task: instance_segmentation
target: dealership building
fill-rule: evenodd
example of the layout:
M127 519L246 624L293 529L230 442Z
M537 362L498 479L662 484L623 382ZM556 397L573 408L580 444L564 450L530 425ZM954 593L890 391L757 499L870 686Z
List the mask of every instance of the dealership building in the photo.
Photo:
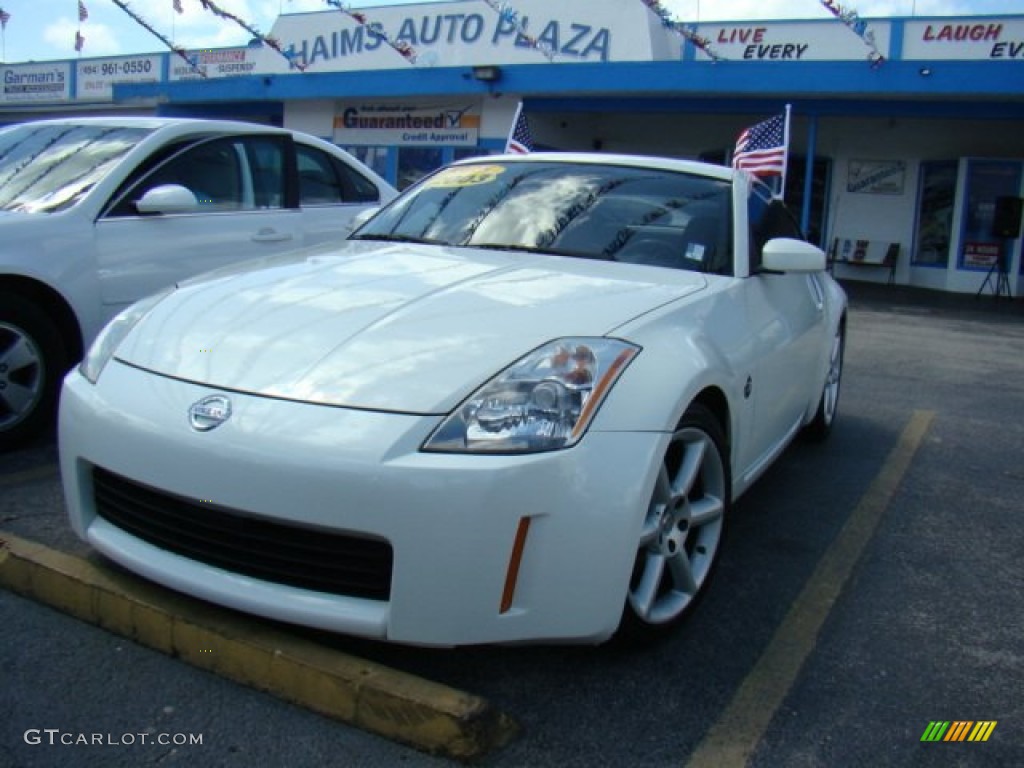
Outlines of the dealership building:
M511 3L460 0L369 8L361 13L338 9L280 16L266 39L244 47L0 65L0 124L72 114L147 114L242 118L305 131L342 145L400 188L452 159L502 151L519 103L529 121L535 149L638 153L729 162L736 137L746 127L791 108L786 198L810 238L833 254L836 276L953 291L1016 294L1023 287L1019 203L1024 194L1024 15L698 23L684 36L641 0L519 0Z

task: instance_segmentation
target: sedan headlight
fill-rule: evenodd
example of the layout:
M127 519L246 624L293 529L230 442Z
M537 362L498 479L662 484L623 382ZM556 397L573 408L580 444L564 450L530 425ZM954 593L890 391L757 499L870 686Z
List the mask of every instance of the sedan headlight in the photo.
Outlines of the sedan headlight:
M567 338L551 342L528 354L483 385L445 420L425 442L422 450L438 452L481 453L529 453L555 450L570 447L579 441L614 383L641 348L619 340L598 338Z
M135 326L153 307L175 289L171 288L145 298L131 305L117 315L102 329L79 366L80 373L93 384L97 382L100 375L120 344Z

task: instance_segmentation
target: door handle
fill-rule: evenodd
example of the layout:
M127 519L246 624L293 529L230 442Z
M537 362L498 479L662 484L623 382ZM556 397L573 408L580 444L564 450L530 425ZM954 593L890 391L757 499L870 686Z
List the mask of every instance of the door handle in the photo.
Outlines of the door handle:
M293 234L289 232L283 232L275 230L271 228L261 228L257 233L252 236L252 241L257 242L280 242L293 239Z

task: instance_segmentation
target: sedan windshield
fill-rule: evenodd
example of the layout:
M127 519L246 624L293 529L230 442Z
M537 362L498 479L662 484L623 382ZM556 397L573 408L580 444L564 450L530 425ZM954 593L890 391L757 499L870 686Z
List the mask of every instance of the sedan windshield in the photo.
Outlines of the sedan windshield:
M360 229L354 239L409 241L503 250L520 250L721 273L731 272L730 182L699 175L656 169L624 166L538 160L485 162L447 167L424 180Z
M31 212L55 212L73 205L113 168L126 153L150 133L150 129L101 125L25 124L0 131L0 210Z

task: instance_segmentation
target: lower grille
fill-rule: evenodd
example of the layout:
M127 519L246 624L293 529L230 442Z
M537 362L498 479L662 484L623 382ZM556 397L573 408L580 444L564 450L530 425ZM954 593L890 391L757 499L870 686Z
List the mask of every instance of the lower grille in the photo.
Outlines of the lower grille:
M377 600L387 600L390 596L393 553L389 543L379 539L308 529L252 517L240 512L170 494L132 481L96 466L92 473L97 514L119 528L157 547L197 561L262 580L312 590Z

